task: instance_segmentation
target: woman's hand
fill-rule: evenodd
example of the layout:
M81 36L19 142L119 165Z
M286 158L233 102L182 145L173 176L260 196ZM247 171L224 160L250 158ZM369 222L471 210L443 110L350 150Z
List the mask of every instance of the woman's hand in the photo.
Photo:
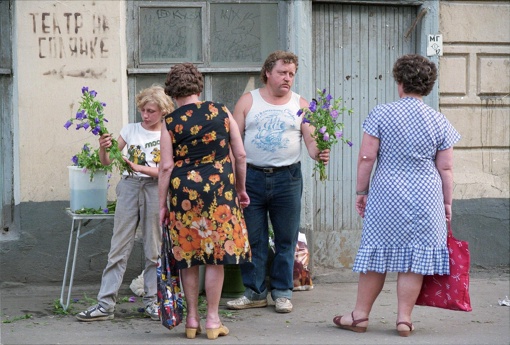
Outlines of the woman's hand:
M250 199L247 193L245 191L243 192L238 192L238 196L240 204L241 207L244 208L250 205Z
M107 133L102 135L99 138L99 144L101 148L105 148L105 149L112 146L112 139L111 134Z
M365 210L367 199L367 195L357 195L356 198L355 207L358 214L359 214L363 219L365 214Z
M169 221L169 212L167 207L163 207L161 208L159 213L160 217L160 224L166 226L168 225Z
M125 162L126 162L133 172L141 172L140 169L140 165L136 164L132 162L128 159L126 157L122 157Z
M451 205L449 205L445 204L445 212L446 220L447 222L451 222L452 214L452 212Z

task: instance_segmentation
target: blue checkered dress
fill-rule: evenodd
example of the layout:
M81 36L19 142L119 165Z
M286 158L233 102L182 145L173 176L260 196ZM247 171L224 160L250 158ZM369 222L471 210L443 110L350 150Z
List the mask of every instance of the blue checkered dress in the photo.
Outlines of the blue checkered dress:
M372 179L365 215L361 242L352 271L367 273L367 271L383 272L411 272L428 275L433 274L449 274L449 258L446 242L446 225L441 178L435 166L436 151L450 148L460 139L460 135L443 115L415 98L407 97L394 102L377 106L372 110L363 125L364 132L380 139L380 145L375 173Z

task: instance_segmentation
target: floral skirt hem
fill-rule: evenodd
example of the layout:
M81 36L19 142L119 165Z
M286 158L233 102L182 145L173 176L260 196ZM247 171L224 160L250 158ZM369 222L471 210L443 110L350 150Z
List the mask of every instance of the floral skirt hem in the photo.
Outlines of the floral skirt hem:
M224 256L222 260L211 260L213 259L202 260L195 258L189 260L185 260L177 261L176 259L176 268L180 269L184 269L199 265L238 265L247 262L251 262L251 256L246 254L239 256Z

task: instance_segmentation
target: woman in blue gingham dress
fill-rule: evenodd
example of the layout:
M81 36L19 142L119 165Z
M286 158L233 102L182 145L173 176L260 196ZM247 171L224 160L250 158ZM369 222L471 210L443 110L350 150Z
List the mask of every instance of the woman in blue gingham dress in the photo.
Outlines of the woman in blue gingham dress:
M427 59L418 55L406 55L397 60L393 71L401 100L377 106L372 110L363 125L364 134L358 162L358 171L356 205L357 212L364 218L361 242L352 271L360 272L357 301L354 311L349 315L335 317L334 322L338 327L364 333L368 325L368 316L373 305L384 284L386 272L398 272L397 285L398 310L397 315L397 331L402 336L408 336L414 329L411 320L411 314L422 283L423 275L440 274L449 274L449 255L446 243L447 230L446 222L451 220L451 206L453 187L452 166L453 146L461 137L444 115L424 104L421 98L431 92L437 74L435 65ZM377 160L377 166L369 188L370 175Z

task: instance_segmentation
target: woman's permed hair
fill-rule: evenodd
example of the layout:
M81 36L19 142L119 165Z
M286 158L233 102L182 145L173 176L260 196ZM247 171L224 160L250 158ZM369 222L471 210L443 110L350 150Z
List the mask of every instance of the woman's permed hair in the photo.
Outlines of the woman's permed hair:
M190 63L181 63L173 66L167 75L165 83L165 93L175 99L202 93L204 85L203 77L194 64Z
M290 64L290 63L294 64L296 68L296 73L298 69L298 57L294 54L290 52L278 50L271 53L266 59L263 65L260 73L260 77L261 81L265 84L267 83L267 79L266 72L271 72L275 65L278 60L282 60L284 64Z
M402 83L403 91L409 94L417 94L423 96L428 95L431 91L437 78L437 69L434 63L428 59L420 55L414 54L409 54L398 58L393 67L393 77L397 83Z
M148 103L153 103L157 105L163 112L163 116L170 113L175 109L174 104L171 98L167 95L166 95L163 87L159 85L151 85L153 86L144 89L139 92L136 97L136 105L138 109L142 108Z

